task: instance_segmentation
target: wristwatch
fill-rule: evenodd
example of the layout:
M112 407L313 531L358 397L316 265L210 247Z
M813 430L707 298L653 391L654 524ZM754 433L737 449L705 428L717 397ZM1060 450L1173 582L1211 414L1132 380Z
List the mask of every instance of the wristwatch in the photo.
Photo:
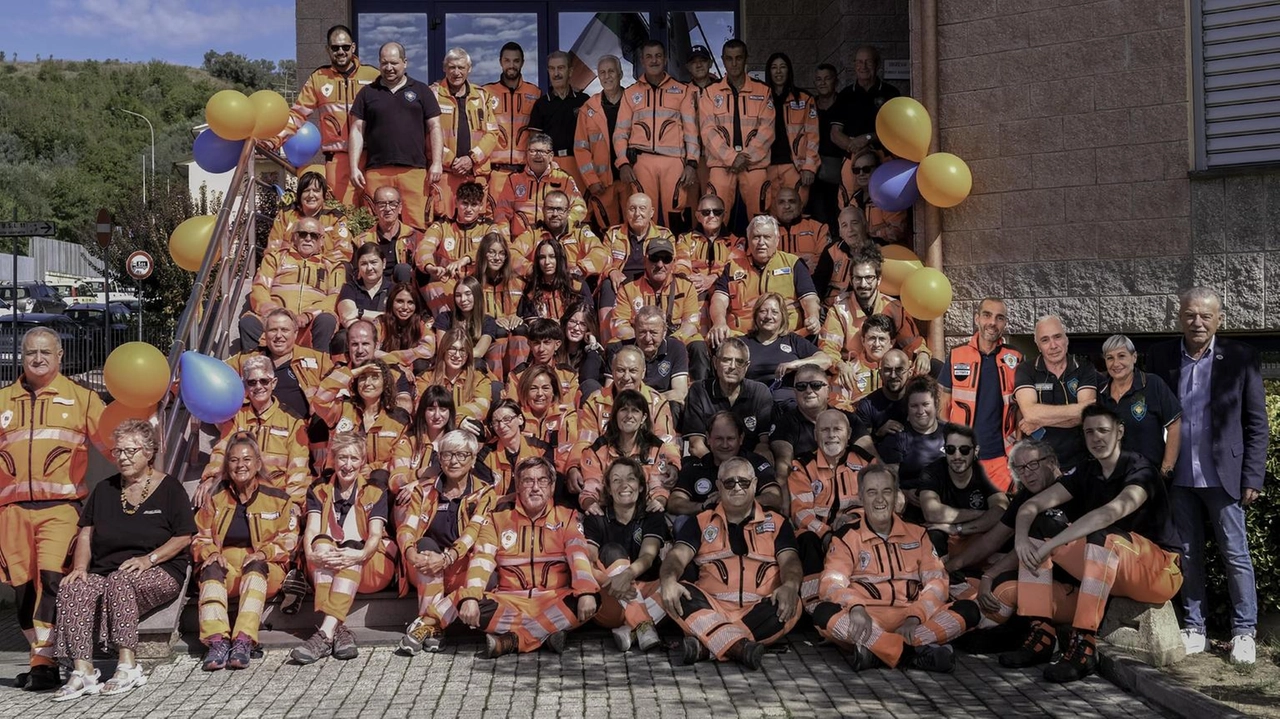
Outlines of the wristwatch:
M154 566L158 563L158 558L157 554L153 552L147 557L151 565Z

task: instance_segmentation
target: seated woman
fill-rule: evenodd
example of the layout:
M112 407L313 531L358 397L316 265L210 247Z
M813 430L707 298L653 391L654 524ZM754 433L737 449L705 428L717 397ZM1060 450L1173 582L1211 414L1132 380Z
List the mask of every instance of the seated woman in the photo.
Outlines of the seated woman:
M418 394L424 393L429 386L440 386L451 392L459 421L469 419L482 422L493 402L502 397L502 383L488 371L476 367L472 342L465 327L457 326L447 331L440 341L439 349L440 355L433 370L418 376Z
M494 318L486 314L482 300L479 280L467 275L457 282L453 290L451 303L436 315L434 325L439 344L446 332L456 326L464 328L473 343L473 358L485 362L484 366L500 380L506 375L501 355L494 355L490 351L498 337L506 337L507 331L498 326Z
M560 322L565 339L556 355L556 365L563 367L571 367L577 372L580 391L583 399L603 385L605 370L604 349L598 340L599 333L596 323L595 315L585 301L577 300L570 304L561 318Z
M353 237L347 228L345 218L341 208L326 209L325 204L330 197L325 176L316 172L306 172L299 179L293 201L282 207L269 233L265 252L269 253L286 249L291 246L294 228L299 219L306 217L317 218L320 222L324 233L323 246L319 253L337 263L350 263L353 252Z
M303 548L315 589L315 610L324 617L317 631L303 645L291 651L290 658L298 664L310 664L330 655L343 661L358 656L355 637L344 623L357 593L369 594L386 588L394 575L396 548L387 531L388 515L387 491L371 481L366 458L366 439L357 431L340 431L330 438L330 456L334 469L330 480L312 486L308 493Z
M555 371L548 365L539 363L529 367L521 375L516 389L525 422L523 432L532 446L539 451L540 455L552 462L560 479L569 473L573 458L572 445L578 434L577 410L572 406L564 404L560 386ZM556 481L554 499L558 504L576 505L564 482Z
M298 544L297 523L288 494L270 486L259 447L252 434L238 431L229 438L221 483L195 515L198 532L192 544L193 560L198 564L199 590L199 638L208 648L201 667L206 671L247 668L258 636L260 618L266 602L279 591L287 566ZM234 626L229 623L228 598L239 596L240 602Z
M519 403L510 399L501 399L490 411L486 425L494 442L482 447L477 458L476 474L493 486L500 497L507 496L515 490L512 481L514 470L520 461L528 457L544 456L544 452L531 443L531 439L523 433L526 422Z
M605 496L602 514L586 516L583 521L584 534L601 589L601 605L594 621L611 630L620 652L627 652L636 641L641 651L648 651L661 642L655 627L666 615L659 601L659 552L671 536L664 513L647 511L646 470L636 459L621 457L612 463L605 474Z
M377 357L391 364L399 364L406 375L416 374L428 369L436 351L436 336L432 329L432 323L418 292L412 283L405 282L396 284L390 291L386 311L377 321L380 343L380 348Z
M428 386L422 394L415 410L412 426L412 459L409 466L399 466L392 473L389 488L393 495L397 510L408 501L417 483L433 480L439 472L438 450L440 441L443 436L457 428L455 407L451 393L442 386Z
M377 319L386 311L391 285L390 278L385 276L385 259L377 243L366 242L356 250L353 261L354 271L347 277L347 283L341 288L336 309L343 329L359 318Z
M380 487L388 487L391 475L411 465L413 456L409 415L395 402L395 382L390 368L383 360L374 360L353 370L351 394L336 404L318 401L314 402L315 414L329 426L330 433L359 432L366 438L367 445L365 457L372 481ZM323 465L327 470L335 467L332 446Z
M664 512L671 488L675 486L681 463L679 450L675 443L666 443L653 432L649 403L639 391L625 390L616 395L604 434L598 438L582 453L581 468L573 467L568 472L570 491L579 488L579 504L585 514L592 515L603 514L601 503L605 468L621 457L634 458L645 467L647 494L647 510L654 512Z
M938 397L937 383L930 377L924 376L911 380L905 390L909 424L900 432L887 435L876 443L876 449L883 462L897 472L901 491L908 503L902 519L917 524L924 524L924 518L920 510L919 491L925 488L925 468L939 459L944 459L945 425L937 417Z
M788 330L790 323L788 304L779 293L770 292L757 299L753 312L753 330L742 338L750 350L750 363L747 378L769 386L776 402L795 402L794 377L789 376L803 364L814 364L824 369L830 366L832 360L808 339Z
M479 281L485 314L494 318L497 325L508 333L507 337L496 338L491 347L490 356L502 356L501 378L505 379L506 373L527 360L529 355L529 347L522 335L521 328L524 321L518 312L519 303L524 290L524 283L515 272L506 240L500 233L489 233L482 240L478 250L474 277ZM499 370L494 368L494 375L499 374Z
M499 497L492 486L475 472L479 444L474 436L464 431L456 430L448 433L440 440L441 474L433 484L416 486L403 522L399 524L396 537L404 557L404 574L418 592L418 619L411 623L398 647L400 653L414 655L423 650L435 652L440 650L443 629L454 616L451 597L465 586L471 552L482 527L488 524L490 515ZM401 593L406 589L402 581Z
M74 668L66 684L55 692L53 701L68 701L86 694L118 695L146 683L147 678L136 656L139 616L178 598L189 566L188 548L197 526L182 483L153 467L159 443L155 428L147 421L128 419L114 430L111 454L120 472L96 484L81 513L70 572L62 579L57 596L56 655L72 662ZM114 646L119 657L114 676L102 685L92 662L94 645Z
M588 289L582 281L571 276L566 257L560 243L551 239L544 239L536 246L534 255L535 261L516 312L526 322L539 317L558 321L570 304L581 298L590 308L592 301Z

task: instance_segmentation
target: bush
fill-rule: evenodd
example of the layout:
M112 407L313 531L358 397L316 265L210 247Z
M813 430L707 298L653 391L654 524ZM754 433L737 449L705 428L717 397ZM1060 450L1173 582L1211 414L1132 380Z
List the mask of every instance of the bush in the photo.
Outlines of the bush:
M1280 380L1266 380L1266 402L1270 434L1264 491L1246 513L1248 538L1255 572L1257 595L1260 615L1280 611L1280 487L1276 484L1280 479ZM1207 579L1206 608L1206 619L1214 628L1229 628L1231 609L1225 574L1216 543L1210 538L1206 550Z

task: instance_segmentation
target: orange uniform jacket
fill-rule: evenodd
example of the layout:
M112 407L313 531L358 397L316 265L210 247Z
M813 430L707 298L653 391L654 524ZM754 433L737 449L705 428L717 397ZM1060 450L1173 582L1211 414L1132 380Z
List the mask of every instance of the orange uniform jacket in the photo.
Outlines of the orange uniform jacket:
M834 362L856 360L860 354L860 340L857 335L868 315L862 309L851 291L836 302L829 312L820 335L819 348L831 357ZM920 334L913 318L908 315L898 300L877 292L872 314L886 314L892 319L897 330L895 346L912 356L924 346L924 339Z
M571 272L576 269L585 277L594 277L603 273L610 262L609 251L601 240L587 225L583 224L568 228L562 235L556 237L540 223L512 240L510 253L511 260L518 275L525 277L531 274L534 263L534 253L539 243L546 239L557 239L564 251Z
M509 228L509 237L517 237L540 223L543 219L542 209L546 195L557 190L565 193L569 199L569 221L572 226L586 219L587 208L580 191L571 175L553 164L539 177L530 169L510 175L500 194L495 200L494 221L497 226Z
M97 393L78 385L59 373L48 385L34 393L27 391L21 379L0 390L0 506L21 502L83 500L89 493L84 478L88 463L89 442L97 435L103 404Z
M519 449L513 454L505 450L500 444L486 445L481 449L476 461L476 474L491 483L498 496L505 496L515 492L515 469L523 459L546 456L544 452L529 442L527 437L521 435Z
M345 541L357 541L362 543L369 537L371 521L370 513L378 503L392 500L384 489L369 482L367 469L356 481L359 485L356 490L355 501L351 509L355 514L355 526L360 529L360 537L345 537L342 525L338 522L334 502L335 494L337 490L335 481L317 483L309 491L308 504L311 496L319 506L320 528L316 539L327 538L339 545ZM390 533L390 520L388 516L385 523L383 536L378 550L389 556L395 557L395 544Z
M262 318L272 309L283 307L298 315L306 313L335 313L338 294L345 281L345 269L319 254L304 258L293 250L283 252L269 253L262 259L250 295L250 304L255 314Z
M838 515L860 505L857 476L860 470L867 465L868 459L860 454L860 450L850 449L842 460L833 465L821 451L800 456L794 460L788 478L788 485L791 498L791 518L798 532L811 532L822 538L830 531L830 522Z
M301 346L294 346L288 363L310 405L316 391L323 380L333 370L333 362L329 353ZM240 375L244 360L249 357L259 355L272 359L274 365L275 361L266 348L262 346L238 353L225 361Z
M330 210L322 210L315 218L321 223L324 237L319 253L335 263L350 262L358 245L354 244L343 214ZM301 215L289 206L280 211L269 232L267 246L263 254L287 250L293 247L293 231Z
M680 235L676 245L676 271L686 275L691 279L697 276L719 276L730 260L736 259L747 263L745 240L729 234L722 234L713 241L701 233L694 231Z
M769 164L771 147L775 134L775 114L771 90L764 84L747 76L742 90L735 90L726 78L710 86L698 94L698 112L702 150L706 157L708 166L724 168L731 166L740 151L746 153L749 159L747 169L765 169ZM742 145L734 145L734 128L735 104L738 113Z
M488 94L498 133L498 141L497 146L490 159L492 163L509 164L523 164L525 160L525 149L527 145L527 132L529 119L533 106L542 94L541 90L534 84L522 80L515 90L509 88L500 81L485 85L480 88Z
M488 483L473 476L468 479L469 484L464 497L458 507L457 527L459 535L451 547L460 559L468 556L477 542L482 528L490 523L490 518L499 496ZM427 532L439 508L439 493L436 485L426 488L419 488L414 492L406 510L405 518L395 531L396 541L403 557L408 548L413 547ZM402 577L408 576L415 570L406 560ZM402 595L407 589L408 583L402 580L401 587Z
M781 106L775 105L775 112L784 112L787 137L796 169L801 172L808 171L816 173L819 167L819 124L816 101L809 93L797 90L798 98L789 95L784 98Z
M251 539L251 551L264 553L267 563L286 565L292 557L298 542L298 522L290 496L281 490L260 485L246 506ZM221 553L225 537L239 502L232 484L224 480L196 514L197 533L192 543L193 561L199 566L214 554Z
M294 134L305 122L312 122L321 132L322 152L346 152L351 125L349 111L358 92L378 78L380 74L377 66L367 66L360 63L358 59L353 59L353 69L345 74L328 65L317 68L309 77L303 86L291 110L289 124L279 137L281 142Z
M624 90L613 138L618 167L630 164L627 150L632 150L680 159L686 163L697 163L700 154L697 122L695 118L693 89L668 75L655 88L644 76Z
M861 512L855 512L852 520L833 537L824 562L824 569L819 586L819 598L847 609L854 606L903 608L924 623L948 602L949 589L946 572L923 527L906 523L895 515L888 538L882 538L867 525Z
M789 519L756 503L752 516L743 524L743 533L748 545L746 555L736 555L731 546L727 530L729 523L720 505L695 516L702 541L692 561L699 571L695 584L704 592L722 602L736 604L737 608L747 607L768 598L781 584L776 545L780 532Z
M422 233L406 223L402 222L394 242L394 256L397 263L413 264L415 259L415 253L422 240ZM357 236L354 242L354 246L357 250L365 243L379 244L380 240L376 225ZM386 270L391 271L390 266Z
M690 280L671 274L665 288L654 288L645 275L623 283L618 289L614 311L611 318L613 339L628 340L634 337L632 322L635 314L642 306L653 305L663 310L671 336L685 343L704 340L699 331L703 304L698 298L698 294ZM694 328L691 333L681 329L691 322Z
M581 459L582 487L579 497L580 504L584 509L595 503L599 503L603 496L605 475L610 465L623 455L616 448L608 443L604 437L599 437L583 451ZM674 467L673 477L679 471L681 463L679 450L673 442L651 448L645 455L631 455L644 466L648 496L665 501L669 496L671 488L668 484L668 467Z
M589 98L579 111L577 116L574 149L574 156L587 187L599 183L606 187L611 186L614 181L610 153L612 139L608 133L607 119L602 106L603 92Z
M490 158L498 146L500 135L493 108L493 102L484 89L467 83L465 98L460 102L450 91L446 83L438 82L431 85L441 110L440 116L443 146L442 161L446 168L456 159L461 112L465 112L470 138L470 156L473 161L473 175L487 175L490 170Z
M488 371L472 367L465 368L451 384L443 380L437 382L429 373L419 376L417 384L417 395L421 396L428 385L439 384L452 393L456 409L457 421L470 417L483 423L492 403L502 397L502 383Z
M726 316L726 323L731 330L744 333L749 332L753 326L753 311L758 298L770 292L776 292L788 300L790 317L789 331L795 332L804 315L799 299L813 293L809 291L802 294L798 287L796 266L800 263L800 257L779 250L763 268L757 268L752 258L744 254L739 258L732 259L725 267L714 291L726 294L729 300Z
M528 410L524 409L525 423L523 432L527 441L545 457L553 463L558 473L565 474L576 459L573 454L576 439L579 435L577 413L572 404L562 405L557 409L548 409L540 420Z
M829 244L829 226L810 217L801 217L788 226L779 222L779 249L798 256L804 261L811 272L817 268L819 259L824 249Z
M603 241L610 254L609 265L605 272L622 271L630 252L631 243L630 238L630 228L626 223L610 227L605 233ZM669 229L651 222L641 243L642 248L655 238L662 237L671 242L675 246L675 239Z
M581 403L578 425L579 429L575 451L579 453L585 451L598 438L604 434L608 421L612 414L615 399L613 386L611 385L594 392ZM647 385L642 385L639 390L648 403L652 432L665 442L679 443L679 435L675 429L669 402L661 394Z
M228 441L233 432L244 431L252 434L261 452L263 465L273 487L287 493L299 509L305 500L307 490L313 480L308 470L309 444L305 422L287 409L275 398L259 415L247 401L232 419L219 425L221 438L212 449L209 462L201 475L205 478L217 478L221 476Z
M385 470L393 474L409 470L413 456L412 434L409 428L410 418L404 410L398 407L379 413L372 426L365 426L364 412L354 401L343 401L337 408L336 420L322 416L322 419L329 419L334 432L364 432L366 439L366 465L369 470ZM331 452L328 458L331 466L334 458Z
M577 511L549 503L540 515L530 518L515 501L503 501L494 511L489 522L481 527L469 568L466 587L458 593L458 601L481 598L496 572L495 592L527 593L530 598L545 592L569 590L578 597L599 593Z

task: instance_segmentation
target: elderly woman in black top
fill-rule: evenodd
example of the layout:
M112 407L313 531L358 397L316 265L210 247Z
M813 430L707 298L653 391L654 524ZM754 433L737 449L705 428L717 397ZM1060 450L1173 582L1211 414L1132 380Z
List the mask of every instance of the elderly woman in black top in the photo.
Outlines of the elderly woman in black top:
M114 431L112 455L120 472L95 486L82 512L71 571L63 578L57 600L56 648L58 656L73 663L74 669L67 683L54 694L54 701L69 701L87 694L121 694L147 682L136 656L139 616L178 597L189 565L188 547L196 530L193 512L181 483L153 467L158 445L155 427L142 420L126 420ZM102 684L91 660L95 643L113 645L118 653L117 671L111 679Z

